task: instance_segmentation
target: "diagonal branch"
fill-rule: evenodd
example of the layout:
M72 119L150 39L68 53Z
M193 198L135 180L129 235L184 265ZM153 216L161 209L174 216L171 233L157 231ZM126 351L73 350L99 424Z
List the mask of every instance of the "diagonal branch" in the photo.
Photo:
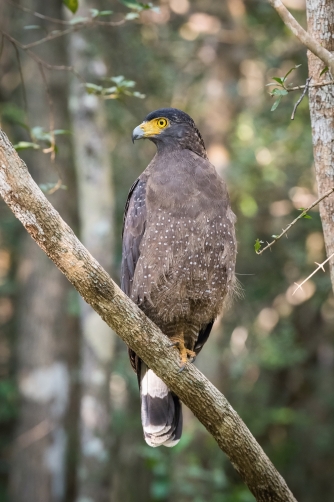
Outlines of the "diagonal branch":
M314 275L321 269L322 270L325 272L325 270L324 265L328 262L334 257L334 253L333 253L324 261L321 264L317 263L315 264L319 266L300 284L299 284L295 282L295 283L297 287L293 293L293 295L300 289L302 289L302 286Z
M334 192L334 187L333 187L320 197L307 208L302 211L300 215L291 222L279 235L275 236L274 240L266 245L263 249L255 252L259 255L260 255L266 250L269 248L291 229L292 226L295 225L298 220L302 218L314 207Z
M291 117L291 120L294 120L295 114L298 107L302 101L308 91L310 83L312 77L308 77L310 78L307 78L306 83L304 87L304 89L301 95L295 104L293 110Z
M303 45L307 47L310 51L321 59L329 68L332 75L334 75L334 55L319 43L310 35L303 28L297 21L283 4L281 0L269 0L269 2L272 6L277 12L285 24L300 41Z
M29 233L41 248L64 274L82 296L102 318L166 383L194 413L216 440L219 446L229 457L233 465L259 502L296 502L285 482L263 451L239 416L224 397L194 365L188 365L186 370L179 374L179 363L174 348L170 347L170 341L119 288L99 264L84 247L43 194L32 179L24 163L18 156L4 133L0 131L0 193L7 204Z

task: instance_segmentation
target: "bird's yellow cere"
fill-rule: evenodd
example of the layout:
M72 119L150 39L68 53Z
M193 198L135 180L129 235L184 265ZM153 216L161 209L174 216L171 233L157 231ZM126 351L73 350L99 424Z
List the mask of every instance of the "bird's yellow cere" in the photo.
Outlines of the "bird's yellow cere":
M144 134L144 137L148 137L153 136L160 134L162 130L169 126L169 120L163 117L161 117L147 122L143 122L139 127L143 130Z

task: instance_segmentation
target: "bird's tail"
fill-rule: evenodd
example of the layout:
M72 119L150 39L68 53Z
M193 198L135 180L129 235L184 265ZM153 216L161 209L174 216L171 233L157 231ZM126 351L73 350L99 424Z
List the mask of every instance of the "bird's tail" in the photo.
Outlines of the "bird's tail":
M156 447L162 445L169 447L176 445L180 439L182 432L182 410L179 398L169 390L165 383L150 369L141 360L140 377L141 411L141 417L143 428L145 441L152 447Z

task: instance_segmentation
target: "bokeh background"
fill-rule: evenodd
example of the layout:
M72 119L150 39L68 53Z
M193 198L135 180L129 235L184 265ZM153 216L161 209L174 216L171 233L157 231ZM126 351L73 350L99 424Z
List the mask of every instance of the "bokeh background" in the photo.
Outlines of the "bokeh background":
M272 248L259 257L254 250L255 239L269 240L317 198L313 166L311 133L307 98L300 104L294 122L289 119L298 95L291 92L274 112L266 84L296 65L302 65L289 76L289 82L303 84L307 76L306 53L265 0L162 0L140 13L131 1L79 0L80 10L74 15L57 0L0 1L2 29L14 39L2 38L0 98L1 125L49 198L89 249L119 283L122 215L128 189L154 155L154 145L148 142L131 143L131 132L152 109L168 106L182 108L194 118L204 138L211 161L228 184L233 209L237 216L238 259L237 271L244 293L215 324L210 340L195 363L227 397L285 479L299 501L334 501L334 371L334 300L328 273L319 272L294 296L295 283L307 277L326 256L317 207ZM137 381L128 361L126 346L108 329L104 327L23 229L4 203L0 201L0 502L54 502L170 502L250 502L254 500L219 447L188 409L184 409L185 422L182 441L173 449L150 449L142 439ZM304 0L288 0L284 2L305 27ZM27 45L66 29L68 34L22 50L15 41ZM119 22L118 26L99 24L81 27L91 15L104 22ZM46 150L53 144L51 130L56 130L56 160ZM114 12L99 16L88 9Z

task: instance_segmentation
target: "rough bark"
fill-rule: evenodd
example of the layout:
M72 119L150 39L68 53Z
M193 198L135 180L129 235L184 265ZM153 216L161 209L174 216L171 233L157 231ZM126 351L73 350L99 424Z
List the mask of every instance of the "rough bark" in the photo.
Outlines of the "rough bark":
M106 135L106 121L104 108L105 102L94 95L87 94L81 83L73 77L71 85L71 109L79 201L80 235L83 243L109 274L112 270L114 251L114 199L111 167ZM80 303L83 335L81 349L81 396L80 429L81 442L78 475L78 500L88 500L98 502L107 502L109 498L110 469L109 460L110 430L110 392L109 388L115 337L112 331L101 318L83 299ZM72 33L69 48L69 53L72 65L88 81L94 81L102 75L96 75L96 69L104 69L103 62L93 58L89 39L90 33ZM77 12L78 17L87 15L86 2L80 2L81 9Z
M313 147L316 174L319 196L334 186L334 85L309 89L309 100L312 130ZM329 51L334 51L334 4L332 0L306 0L307 10L308 32L323 47ZM334 252L334 197L328 197L320 203L320 211L327 253L330 257ZM313 82L319 81L319 76L325 65L323 61L308 50L309 75ZM330 262L330 273L334 292L334 262L333 258Z
M73 369L77 365L79 324L68 307L74 292L72 287L25 233L20 244L21 254L18 274L19 286L18 315L17 371L21 402L16 441L14 446L11 470L11 501L16 502L57 502L66 499L68 475L74 483L74 465L68 466L67 453L70 436L75 429L76 415L73 398L76 386L72 377ZM56 166L62 171L63 181L68 187L67 191L60 190L51 197L56 207L60 208L67 222L75 225L75 189L73 165L68 137L58 142L59 150L54 166L45 166L46 156L38 152L24 152L32 167L32 173L38 184L57 180ZM29 106L30 126L43 126L49 131L48 102L43 81L35 62L26 61L25 84ZM66 73L46 74L53 103L55 128L68 128ZM29 5L33 10L61 18L61 2L54 0L46 4L43 0L33 0ZM62 60L64 56L64 39L59 39L52 44L43 46L43 56L49 61Z
M15 152L4 133L0 133L0 192L5 201L33 238L75 287L86 302L90 304L102 318L166 383L194 413L216 440L220 448L227 454L235 468L259 502L296 501L287 485L228 401L205 377L194 365L189 365L183 372L179 374L179 361L174 348L170 346L168 339L118 287L99 264L83 246L31 178L25 165Z

